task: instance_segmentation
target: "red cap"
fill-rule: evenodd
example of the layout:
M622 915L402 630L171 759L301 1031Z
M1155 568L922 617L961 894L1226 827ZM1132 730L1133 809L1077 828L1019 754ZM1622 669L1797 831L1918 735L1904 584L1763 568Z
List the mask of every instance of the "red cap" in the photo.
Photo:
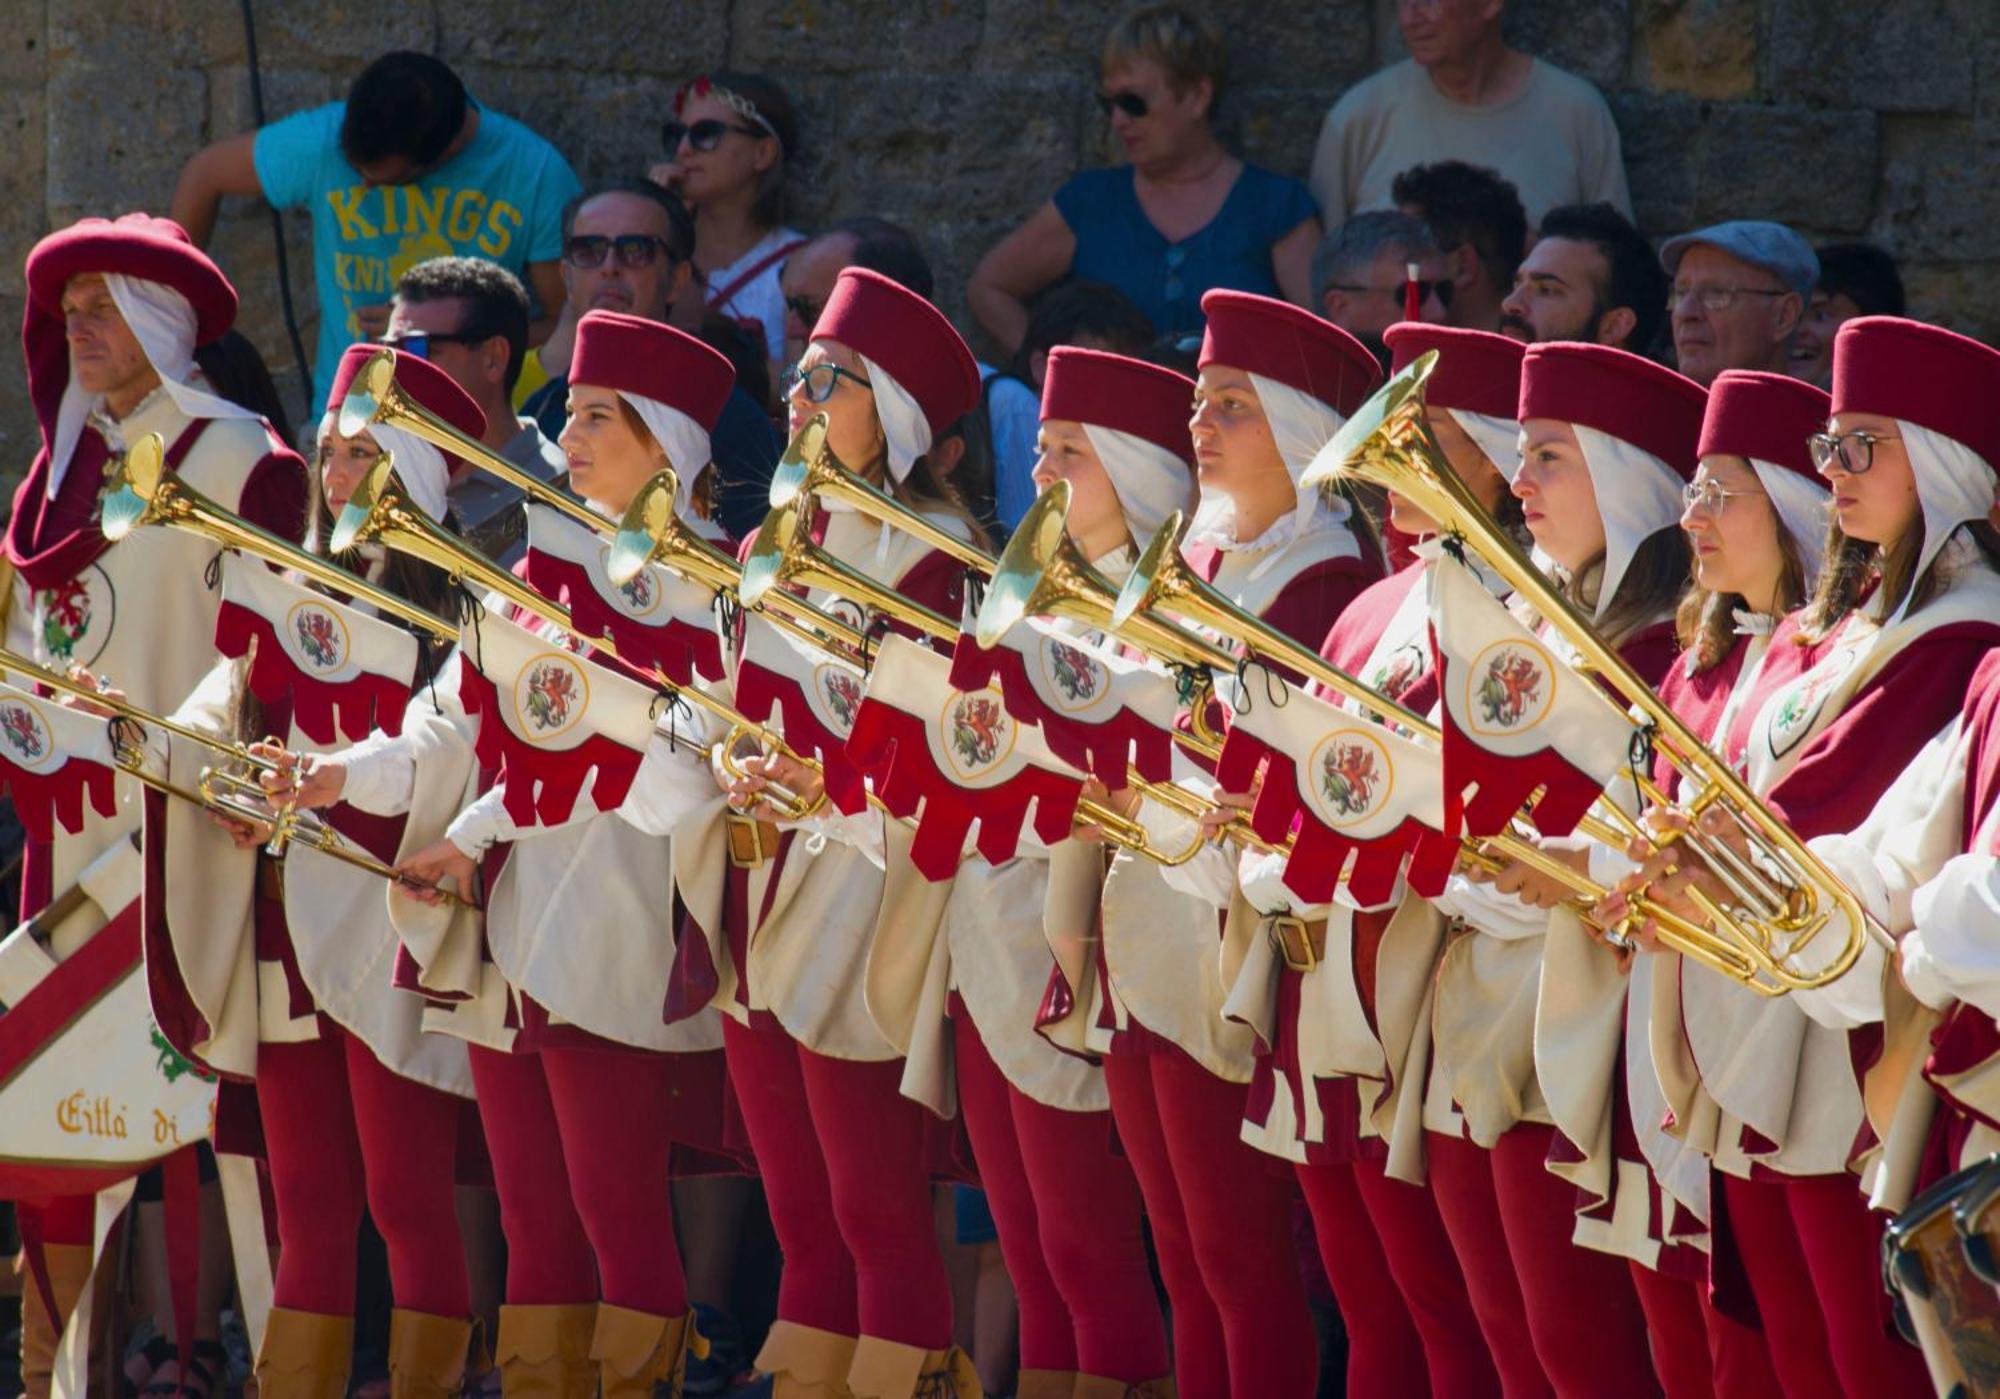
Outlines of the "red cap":
M1710 385L1696 456L1731 455L1765 461L1795 472L1822 485L1808 448L1807 437L1823 430L1830 411L1830 395L1804 381L1782 374L1728 369Z
M1422 354L1435 349L1440 357L1424 389L1427 404L1513 420L1519 404L1522 360L1527 348L1523 343L1495 333L1408 321L1390 325L1383 336L1393 355L1391 374L1399 373Z
M1040 421L1058 420L1078 422L1125 432L1161 447L1191 466L1193 461L1190 422L1195 382L1166 368L1124 356L1066 345L1049 351L1041 402Z
M1517 417L1521 422L1540 417L1588 427L1626 442L1661 459L1672 470L1689 480L1693 477L1706 399L1705 391L1694 381L1631 352L1595 344L1553 342L1531 345L1524 355Z
M189 299L196 317L196 343L204 346L232 327L239 302L234 288L214 262L192 243L185 231L174 221L134 212L112 219L89 217L43 238L29 253L26 264L27 290L34 307L47 315L60 318L63 289L75 276L93 273L118 273L166 285Z
M1379 365L1372 353L1349 333L1311 313L1278 299L1218 288L1203 294L1200 305L1208 320L1197 365L1220 364L1275 380L1325 403L1344 417L1351 416L1383 381Z
M1933 325L1897 317L1871 316L1849 320L1839 328L1834 342L1831 413L1859 412L1911 421L1963 444L2000 471L2000 352L1980 342Z
M868 269L849 267L840 273L814 327L811 339L837 341L884 369L921 407L934 435L940 435L976 406L981 391L978 367L963 340L942 313L922 297L890 279Z
M400 350L390 349L395 358L395 381L413 400L474 440L481 439L486 427L485 415L475 401L441 369L430 362ZM326 403L326 412L337 413L363 366L386 348L376 343L360 343L349 346L339 360Z
M728 358L699 339L666 324L620 313L593 309L578 320L568 382L636 394L680 411L711 434L735 383L734 368Z

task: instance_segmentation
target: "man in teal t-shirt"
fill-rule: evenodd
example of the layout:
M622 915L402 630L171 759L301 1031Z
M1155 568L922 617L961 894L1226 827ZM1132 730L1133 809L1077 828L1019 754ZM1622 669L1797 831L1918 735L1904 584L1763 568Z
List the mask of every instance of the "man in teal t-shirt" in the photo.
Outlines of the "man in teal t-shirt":
M581 187L567 160L549 143L520 122L476 104L452 69L429 55L396 51L374 61L357 76L346 98L211 145L186 163L175 192L172 214L200 245L211 236L220 195L261 195L278 208L306 207L311 211L316 285L321 315L315 365L316 394L327 382L347 345L383 332L397 281L411 266L438 256L481 257L506 267L528 284L544 313L529 337L538 344L562 303L560 210Z

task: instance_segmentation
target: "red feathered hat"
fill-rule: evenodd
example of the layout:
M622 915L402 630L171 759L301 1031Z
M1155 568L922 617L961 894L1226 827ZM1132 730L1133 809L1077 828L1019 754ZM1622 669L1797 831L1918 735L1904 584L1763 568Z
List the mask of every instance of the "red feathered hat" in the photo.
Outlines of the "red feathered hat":
M970 350L943 314L929 302L898 283L871 270L849 267L841 271L814 327L811 339L837 341L887 371L921 408L934 436L941 435L977 404L980 391L979 371Z
M1354 336L1317 316L1281 300L1242 292L1218 289L1207 292L1200 301L1207 323L1198 365L1220 364L1275 380L1323 402L1344 417L1351 416L1382 382L1379 363Z
M1831 413L1866 413L1910 421L1962 443L2000 472L2000 356L2000 352L1983 343L1933 325L1897 317L1871 316L1849 320L1841 326L1834 341Z
M1807 438L1823 429L1829 415L1831 399L1827 393L1797 378L1768 372L1729 370L1719 375L1710 387L1697 450L1697 459L1713 455L1730 455L1769 462L1797 473L1823 486L1811 458Z
M705 431L712 433L735 382L735 370L727 357L695 337L663 323L614 312L593 309L578 321L568 382L619 391L651 399L685 414Z
M1522 421L1538 418L1585 426L1619 439L1659 458L1675 473L1691 480L1698 458L1697 450L1706 403L1706 392L1692 380L1631 352L1595 344L1551 342L1529 346L1524 356L1517 418Z
M1388 327L1384 337L1393 355L1391 374L1399 373L1425 352L1437 350L1440 357L1425 386L1426 404L1513 420L1520 401L1521 366L1527 347L1522 343L1492 332L1445 327L1419 322L1401 322Z
M1049 352L1039 418L1084 423L1125 432L1161 447L1191 466L1193 451L1189 425L1195 384L1188 378L1163 367L1124 356L1065 345Z

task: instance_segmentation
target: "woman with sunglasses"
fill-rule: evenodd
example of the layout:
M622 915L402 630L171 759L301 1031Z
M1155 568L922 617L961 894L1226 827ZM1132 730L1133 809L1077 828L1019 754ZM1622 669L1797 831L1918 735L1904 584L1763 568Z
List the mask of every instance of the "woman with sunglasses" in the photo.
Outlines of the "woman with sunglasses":
M1100 66L1098 100L1128 163L1078 174L980 261L967 288L968 303L981 325L1010 352L1020 344L1027 327L1027 304L1042 290L1070 276L1114 285L1146 312L1159 336L1191 335L1202 329L1201 298L1211 288L1232 288L1306 304L1310 294L1310 257L1322 230L1314 204L1303 184L1249 164L1225 150L1213 127L1226 69L1225 41L1211 23L1176 5L1150 5L1119 21L1106 38Z
M1050 988L1074 1000L1087 1025L1086 1048L1103 1055L1114 1118L1146 1199L1172 1304L1177 1383L1183 1396L1308 1392L1316 1353L1291 1236L1289 1199L1283 1178L1240 1135L1255 1058L1249 1029L1225 1019L1217 905L1225 903L1235 861L1212 847L1177 872L1120 852L1103 882L1101 951L1084 984ZM1201 497L1184 544L1187 565L1235 603L1315 650L1347 604L1382 572L1373 526L1343 488L1304 490L1295 484L1312 458L1381 379L1374 357L1347 333L1281 300L1214 290L1202 299L1207 320L1191 427ZM1145 818L1163 848L1178 848L1192 828L1126 796L1118 798Z
M934 1233L930 1165L945 1163L944 1123L899 1091L905 1061L876 1025L863 996L867 957L883 902L879 820L870 813L847 819L815 805L823 789L816 773L780 755L745 759L743 778L722 777L728 809L682 831L676 880L693 928L703 933L687 954L708 959L693 981L717 990L730 1077L759 1167L784 1263L776 1324L757 1360L779 1396L852 1395L857 1399L907 1399L916 1394L978 1394L970 1359L954 1347L950 1290ZM785 378L792 430L822 412L828 419L826 446L843 466L961 539L984 540L938 468L957 423L978 401L978 371L969 351L943 315L915 293L871 271L849 267L836 280L801 361ZM811 528L826 554L896 592L950 618L962 612L964 568L948 556L850 509L831 503L818 506ZM812 599L859 623L865 614L857 602L815 590ZM764 798L770 782L795 795L810 809L803 819Z
M758 74L719 72L690 79L674 95L674 115L661 127L665 161L654 165L649 177L680 196L695 214L695 265L706 288L706 310L742 325L764 346L768 361L783 362L785 306L779 280L785 258L809 240L784 224L786 164L798 153L798 120L792 101L776 83Z
M670 1180L679 1149L720 1139L721 1065L704 1059L720 1042L714 1016L666 1026L660 1019L676 949L671 844L583 801L566 822L521 828L495 788L443 813L444 835L402 860L399 869L416 883L471 891L484 875L485 946L497 976L478 1000L447 1018L472 1040L471 1067L509 1247L506 1299L495 1347L505 1393L573 1393L578 1388L640 1399L679 1381L696 1336L676 1244ZM709 433L734 382L727 360L695 339L656 321L592 311L579 322L564 448L573 487L590 505L616 517L663 466L682 474L676 512L697 533L718 534L707 522ZM313 765L304 781L305 800L336 793L373 810L405 808L423 791L418 750L406 741L370 741ZM704 794L709 781L684 742L677 746L674 779L684 800ZM521 624L542 635L547 625L521 615ZM454 692L447 705L464 722Z
M191 1031L215 1043L241 1032L256 1037L254 1102L237 1103L235 1085L225 1086L225 1123L255 1123L269 1170L279 1245L273 1302L255 1369L263 1393L305 1399L345 1389L354 1337L357 1237L365 1209L384 1238L394 1302L387 1359L393 1392L440 1399L458 1394L472 1325L468 1273L454 1202L461 1123L473 1088L462 1043L423 1031L421 999L391 985L387 969L396 949L380 879L294 844L280 860L262 852L268 829L175 804L157 813L152 834L170 848L157 918L165 939L149 953L148 968L159 1025L179 1045ZM450 529L445 486L458 460L393 426L375 425L350 438L340 433L335 416L358 370L381 349L357 344L340 360L322 420L311 540L385 451L393 453L413 506ZM178 715L183 722L250 744L273 732L287 735L285 748L259 749L278 761L314 746L296 724L294 697L259 698L245 661L223 660ZM411 560L366 554L340 561L380 589L434 613L451 614L455 591L441 569ZM477 405L435 366L397 353L397 381L422 406L476 439L485 427ZM395 858L404 822L339 802L326 817L347 841L386 861ZM254 997L215 999L216 969L230 967L229 935L239 933L256 965ZM155 765L186 787L214 753L158 734ZM280 618L313 618L312 605L285 592L277 603ZM434 675L443 650L421 636L419 677ZM221 1360L197 1343L196 1371ZM322 610L318 615L344 635L345 624Z
M1813 455L1834 496L1825 563L1809 603L1786 619L1772 639L1765 667L1777 682L1740 732L1746 779L1782 819L1805 839L1855 831L1892 781L1960 711L1975 671L2000 636L2000 535L1987 520L1995 500L1995 442L1986 407L2000 378L2000 352L1948 331L1895 317L1851 320L1836 336L1830 427L1812 438ZM1732 1251L1741 1260L1787 1393L1826 1392L1824 1366L1801 1367L1801 1357L1828 1357L1841 1394L1922 1393L1925 1381L1917 1352L1892 1338L1876 1271L1880 1218L1870 1216L1853 1174L1856 1142L1865 1125L1861 1074L1875 1060L1878 1030L1822 1025L1808 1017L1808 997L1762 998L1740 991L1682 1007L1704 1092L1723 1108L1716 1158L1746 1157L1745 1168L1721 1172ZM1715 888L1700 861L1678 842L1648 859L1639 876L1660 897L1677 900L1695 879Z

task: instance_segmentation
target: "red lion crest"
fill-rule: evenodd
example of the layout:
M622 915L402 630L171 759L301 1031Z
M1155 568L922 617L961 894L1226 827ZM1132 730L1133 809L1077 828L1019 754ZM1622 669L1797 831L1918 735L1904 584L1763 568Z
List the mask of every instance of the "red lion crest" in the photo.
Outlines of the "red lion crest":
M341 646L334 619L327 613L316 609L300 612L295 621L296 636L310 663L316 668L324 670L337 666L341 658Z
M1078 649L1060 642L1051 642L1049 647L1050 671L1054 683L1070 703L1086 702L1096 697L1100 682L1097 669L1088 656Z
M953 747L967 767L978 767L992 762L999 750L1004 734L1006 718L1000 702L988 696L968 696L961 699L952 714Z
M827 668L822 677L822 692L836 722L843 732L851 730L862 695L862 687L853 675L844 670Z
M47 750L37 717L26 707L17 703L0 708L0 733L9 745L24 758L32 761L41 758Z
M1371 804L1380 778L1374 749L1359 741L1331 744L1322 761L1321 786L1325 800L1343 816L1357 816L1365 813Z
M1531 705L1539 701L1544 677L1541 667L1530 656L1514 650L1504 650L1489 663L1478 689L1478 700L1482 714L1487 723L1502 728L1513 728L1521 722Z
M567 722L572 704L578 699L577 676L565 666L545 663L535 668L528 678L526 705L529 718L539 730L558 729Z

